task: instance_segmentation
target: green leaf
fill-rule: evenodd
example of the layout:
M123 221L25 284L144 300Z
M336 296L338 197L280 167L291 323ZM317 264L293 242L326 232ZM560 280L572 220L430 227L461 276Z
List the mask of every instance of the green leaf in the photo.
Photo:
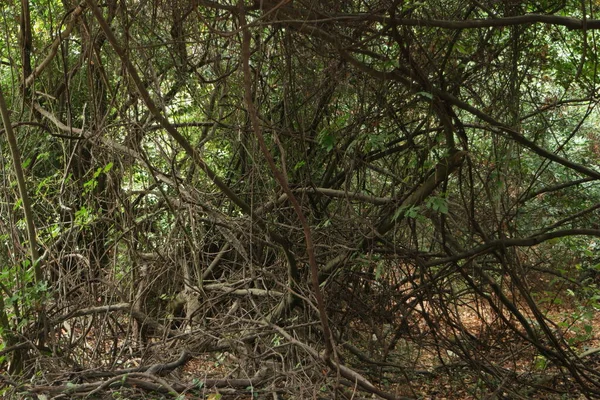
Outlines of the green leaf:
M547 365L547 360L544 356L540 355L537 355L535 358L534 364L536 369L538 370L542 370L546 369Z
M296 171L305 166L306 165L306 161L303 160L296 163L296 165L292 168Z
M383 271L383 263L378 261L375 273L375 279L378 280L381 278Z
M322 148L329 152L334 148L335 144L335 140L332 134L328 132L326 133L321 135L320 138L320 144Z
M420 208L417 206L412 206L407 209L405 207L401 207L401 208L397 210L394 216L394 220L398 219L399 216L403 214L401 213L404 212L404 216L408 218L416 218L419 216L419 212Z
M194 378L192 382L194 386L198 389L202 389L204 386L204 381L200 380L196 378Z
M417 92L416 94L424 97L431 100L433 99L433 94L432 94L428 92L420 91L421 92Z
M436 197L438 196L434 197L431 197L427 199L426 206L431 209L438 212L443 214L447 214L448 212L448 203L446 198L442 197Z

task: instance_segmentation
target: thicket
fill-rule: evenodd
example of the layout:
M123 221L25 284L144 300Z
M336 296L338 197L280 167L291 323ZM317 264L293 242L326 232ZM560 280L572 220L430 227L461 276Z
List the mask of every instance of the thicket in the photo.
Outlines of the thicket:
M423 398L453 394L455 398L592 398L600 395L598 312L600 308L600 134L596 2L428 1L215 1L207 0L2 2L1 96L0 275L1 392L7 399L28 396L111 398L249 398Z

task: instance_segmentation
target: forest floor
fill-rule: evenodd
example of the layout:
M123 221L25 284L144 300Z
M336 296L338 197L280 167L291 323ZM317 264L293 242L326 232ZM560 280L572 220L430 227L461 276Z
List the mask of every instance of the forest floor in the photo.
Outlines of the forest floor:
M372 332L383 329L365 325L352 327L356 333L350 345L363 356L359 358L340 343L340 354L347 365L362 374L381 390L394 395L426 400L513 399L583 399L578 387L565 369L555 366L539 353L533 345L507 329L500 329L497 321L491 319L485 308L473 301L454 308L456 320L461 321L463 332L480 340L462 343L455 330L442 324L433 328L424 319L412 321L409 336L400 340L383 356L391 337L378 337ZM323 369L315 377L314 388L302 388L302 397L293 397L294 389L285 386L285 379L281 380L283 387L273 382L266 387L238 389L207 387L202 384L210 379L225 380L243 377L239 360L229 352L214 352L192 357L164 377L164 383L194 385L192 390L180 392L179 397L157 395L140 384L123 385L118 390L107 386L88 398L125 400L166 398L222 400L295 399L305 398L326 399L335 398L333 389L339 380L337 399L358 399L376 398L337 379L334 371ZM543 293L536 296L536 302L546 308L541 310L556 336L573 355L581 355L589 349L600 347L600 312L591 301L583 300L568 290L562 290L560 297L545 299ZM68 392L71 382L64 363L44 364L44 375L57 377L55 382ZM142 357L128 357L125 353L118 367L121 371L141 366L144 361ZM70 398L68 394L50 390L44 393L44 386L38 386L37 399ZM586 366L600 371L600 352L585 359ZM152 361L167 363L178 357L174 350L164 352L164 359L156 354ZM88 335L87 340L93 343L94 330L79 334ZM456 342L440 343L440 339L456 337ZM473 366L478 364L495 370L476 370ZM161 346L160 339L155 339L156 348ZM274 395L280 388L283 394L278 397ZM496 392L490 392L489 387L497 387ZM533 316L525 314L528 319L534 320ZM102 379L94 381L102 386ZM467 350L460 355L460 348Z
M495 379L489 372L478 373L467 367L468 363L465 359L449 351L441 352L436 348L434 336L427 332L427 325L424 320L415 323L421 327L418 344L405 342L394 349L385 360L391 364L403 362L410 369L421 372L415 375L405 376L396 368L386 368L383 364L366 369L363 361L354 359L352 354L344 352L348 365L365 372L366 377L384 391L395 395L427 400L510 399L514 398L559 400L566 399L585 399L566 370L556 367L537 352L534 346L524 340L517 340L505 330L494 330L494 322L485 319L485 311L473 304L464 304L458 311L460 320L469 332L477 336L486 335L487 348L471 352L480 358L481 364L497 366L506 377L495 393L490 393L486 380ZM559 299L536 299L547 306L543 311L547 321L551 321L554 333L577 355L584 353L587 349L600 347L600 312L565 289ZM189 381L200 377L228 375L235 368L224 358L208 356L191 360L183 369L181 379ZM362 343L352 343L374 359L378 359L377 344L369 343L371 334L367 327L362 327L363 337ZM347 387L341 391L347 399L372 398L367 394ZM213 400L229 398L252 400L263 396L243 395L215 397L218 392L207 393L205 398ZM333 397L326 387L314 388L314 398L325 399ZM586 366L600 370L600 353L586 359ZM448 336L449 330L440 325L439 330L448 330L440 336ZM536 386L529 386L523 381L536 382ZM329 374L330 379L334 379L334 375L323 370L323 374Z
M419 349L408 357L414 370L429 371L434 374L419 374L409 379L399 379L401 383L393 383L399 377L384 374L376 379L383 389L398 395L426 400L525 399L545 399L560 400L589 398L581 394L572 377L564 367L558 367L541 355L532 343L518 337L505 327L498 328L495 321L488 318L491 314L473 302L456 307L456 318L467 332L480 339L477 343L458 345L445 347L468 350L460 355L448 350L440 350L439 342L436 337L449 338L456 334L456 329L440 325L435 333L428 329L424 321L419 322L422 334L417 343L411 344ZM596 299L581 299L570 290L563 290L560 296L544 299L541 293L536 300L544 317L553 334L567 349L570 355L579 356L592 349L600 349L600 310ZM600 371L600 352L583 358L585 366L593 370ZM493 366L497 371L474 371L473 365ZM536 331L540 329L533 316L521 310ZM498 386L497 391L490 393L488 386ZM500 376L504 376L503 382L493 382ZM484 344L479 349L472 348Z

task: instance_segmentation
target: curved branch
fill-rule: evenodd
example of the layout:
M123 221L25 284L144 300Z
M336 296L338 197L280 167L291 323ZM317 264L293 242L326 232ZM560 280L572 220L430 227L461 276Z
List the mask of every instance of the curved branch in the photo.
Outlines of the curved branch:
M213 183L236 205L246 214L252 215L250 206L239 197L205 162L189 142L167 119L161 112L151 97L150 94L143 83L136 69L120 44L104 18L101 11L96 5L94 0L86 0L91 10L113 48L123 63L135 85L140 95L146 106L156 120L178 144L182 147L185 152L206 174Z
M514 141L529 149L540 156L595 179L600 179L600 172L594 170L566 159L539 146L525 137L515 130L503 124L484 112L472 106L453 95L441 89L435 87L426 88L433 95L445 100L449 103L468 112L500 130L498 133L506 135ZM353 57L350 53L340 48L338 50L342 56L360 70L376 78L385 80L392 79L397 81L408 87L413 87L413 91L417 91L423 89L420 85L416 84L410 79L403 75L399 68L391 72L381 71L377 70Z
M376 205L385 205L390 203L394 201L394 198L388 197L379 197L355 192L351 192L343 190L339 190L327 188L317 187L309 187L303 188L294 189L293 192L303 193L320 194L326 196L337 198L342 198L350 200L359 201Z
M41 74L44 70L51 62L57 54L60 43L67 38L68 38L72 31L77 17L82 14L84 10L84 6L80 4L72 12L70 20L67 25L64 31L62 31L54 41L50 47L50 51L46 57L26 78L24 83L25 87L29 87L34 82L35 78Z
M325 343L325 352L324 359L329 360L331 355L336 356L334 343L327 317L325 305L319 282L319 274L310 227L306 218L296 197L291 190L288 184L287 180L282 171L276 167L273 157L268 149L263 135L258 116L252 97L252 74L250 68L250 58L251 52L250 48L251 40L251 35L246 23L244 8L240 6L240 11L239 15L242 28L242 67L244 79L244 97L253 130L259 144L259 146L275 178L287 196L294 210L303 229L307 255L309 260L309 265L311 273L311 282L316 300Z
M307 23L313 22L338 21L355 21L360 20L400 26L425 27L434 27L446 29L475 29L533 24L539 23L540 24L563 26L571 30L591 30L600 29L600 20L596 19L581 19L570 17L542 14L528 14L516 16L489 19L455 20L422 19L406 18L391 18L383 15L371 14L340 14L327 18L304 21Z
M589 182L595 180L594 178L588 177L586 178L582 178L574 181L570 181L547 187L544 187L536 191L529 194L520 201L524 203L540 195L557 191Z
M424 264L427 267L429 267L457 261L478 256L496 249L511 247L531 247L552 239L570 236L576 236L578 235L600 237L600 230L592 229L569 229L565 230L557 231L536 235L526 238L517 238L494 240L457 255L431 261Z
M10 120L9 112L7 108L2 90L0 90L0 111L4 125L4 127L11 154L14 169L16 177L25 217L29 241L30 253L34 270L36 282L41 282L43 278L42 272L40 264L36 230L34 222L30 196L28 195L21 161L21 157L16 138Z

